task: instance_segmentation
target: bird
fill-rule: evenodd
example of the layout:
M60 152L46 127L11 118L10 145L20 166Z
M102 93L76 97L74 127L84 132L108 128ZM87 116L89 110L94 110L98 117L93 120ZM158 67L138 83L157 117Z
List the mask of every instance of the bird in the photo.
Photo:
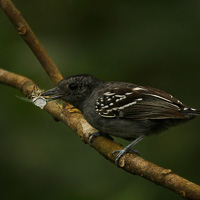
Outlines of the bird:
M171 95L165 92L155 88L138 85L126 82L116 82L112 81L106 82L88 74L79 74L67 77L62 80L53 88L42 93L43 96L52 100L61 99L71 104L80 110L87 121L92 127L96 128L99 132L93 134L95 137L99 135L120 137L120 138L131 141L131 143L121 150L113 151L113 154L117 153L115 163L119 163L120 158L127 152L133 152L137 153L137 150L133 150L132 147L145 138L150 135L159 133L171 127L192 119L200 114L199 110L187 106Z

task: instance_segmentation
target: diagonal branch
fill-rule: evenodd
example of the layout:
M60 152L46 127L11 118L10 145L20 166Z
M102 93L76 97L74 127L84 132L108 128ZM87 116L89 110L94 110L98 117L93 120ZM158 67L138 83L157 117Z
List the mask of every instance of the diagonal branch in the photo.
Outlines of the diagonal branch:
M155 183L165 187L181 195L182 197L190 199L200 199L200 186L197 185L175 174L169 169L165 169L145 160L137 155L128 153L123 156L120 161L120 167L130 173L141 176ZM22 37L36 56L46 71L53 82L55 83L59 82L63 78L59 71L45 50L40 43L27 23L24 19L19 11L18 11L10 0L0 0L0 5L9 18L16 28L18 32ZM83 117L81 113L75 108L69 104L63 108L63 107L59 105L54 102L49 102L44 109L51 115L64 123L69 125L81 138L84 142L88 143L89 134L97 131L92 127L91 127ZM36 86L33 81L25 77L0 69L0 82L17 88L21 90L24 95L30 98L32 94L35 89L41 91ZM114 163L115 157L111 154L115 150L123 149L121 145L117 144L112 141L100 136L100 137L95 138L91 145L95 149L101 154L109 160Z
M61 80L63 79L63 78L59 70L56 66L52 59L49 56L44 48L40 43L38 39L28 24L23 17L21 13L14 5L10 0L0 0L0 5L6 14L17 30L19 34L27 44L35 55L53 82L56 84Z
M169 169L165 169L150 162L143 159L135 154L127 153L120 160L120 167L124 170L135 175L138 175L175 192L179 194L184 198L196 200L200 199L200 186L193 183L185 179L174 173ZM90 133L97 131L92 127L91 127L83 117L81 113L75 108L69 104L63 108L62 106L54 102L48 102L44 109L55 118L70 126L81 138L87 144ZM27 78L2 69L0 69L0 82L14 87L20 90L29 98L30 98L36 86L33 81ZM110 161L114 163L116 157L111 154L115 150L122 149L122 146L106 138L100 136L100 137L95 138L91 145L97 151ZM39 88L36 89L40 92Z

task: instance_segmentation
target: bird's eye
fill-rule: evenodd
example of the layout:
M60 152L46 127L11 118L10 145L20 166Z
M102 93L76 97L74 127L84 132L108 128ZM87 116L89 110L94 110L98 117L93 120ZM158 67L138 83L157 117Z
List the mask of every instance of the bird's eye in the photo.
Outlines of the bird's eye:
M69 85L69 89L72 90L76 90L78 88L78 84L74 83L72 83Z

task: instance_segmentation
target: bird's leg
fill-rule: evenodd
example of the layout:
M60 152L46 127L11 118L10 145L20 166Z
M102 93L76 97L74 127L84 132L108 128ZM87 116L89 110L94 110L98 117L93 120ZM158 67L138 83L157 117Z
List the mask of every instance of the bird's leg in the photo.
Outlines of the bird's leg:
M93 141L94 139L95 138L99 136L102 136L107 138L111 140L113 140L113 138L107 134L99 132L93 132L95 133L91 133L89 136L89 142L90 146Z
M131 150L130 148L137 144L137 143L145 138L145 137L146 136L142 135L140 136L133 141L123 149L121 150L117 150L112 152L112 154L118 153L118 155L116 157L115 162L118 166L120 158L126 153L128 152L132 152L138 154L139 156L139 152L136 150Z

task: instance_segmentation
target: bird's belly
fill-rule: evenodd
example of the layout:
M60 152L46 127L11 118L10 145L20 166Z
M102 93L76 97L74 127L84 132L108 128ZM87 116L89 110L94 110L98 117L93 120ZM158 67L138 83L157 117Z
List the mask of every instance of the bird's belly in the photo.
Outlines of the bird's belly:
M102 133L103 133L129 140L134 139L141 135L147 135L151 134L151 132L149 128L149 124L147 120L141 121L137 121L129 119L111 118L106 118L99 116L97 118L96 114L95 117L88 117L86 113L85 115L84 115L86 119L90 124L92 126L98 130Z
M99 120L98 123L94 124L100 132L108 134L114 136L126 139L134 139L141 135L142 135L147 131L143 129L146 127L143 127L142 129L138 127L138 124L131 120L130 121L128 120L114 119L110 119L106 122L102 122L105 120Z

